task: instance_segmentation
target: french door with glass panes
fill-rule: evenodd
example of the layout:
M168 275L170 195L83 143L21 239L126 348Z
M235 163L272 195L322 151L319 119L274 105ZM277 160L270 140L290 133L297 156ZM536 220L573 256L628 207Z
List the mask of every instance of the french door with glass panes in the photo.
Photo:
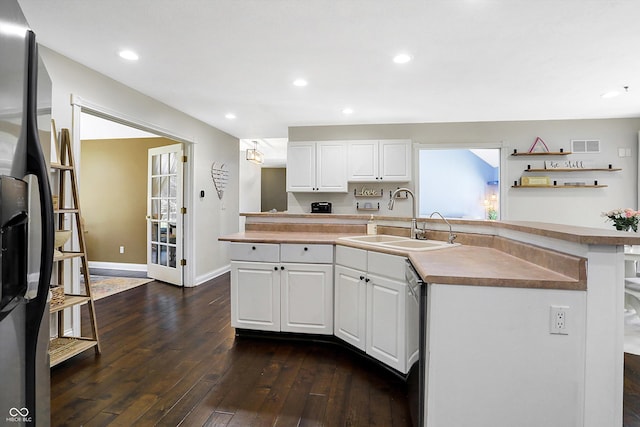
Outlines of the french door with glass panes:
M183 164L182 160L183 154L182 143L150 149L148 153L148 190L147 213L147 275L151 278L176 285L183 286L183 268L181 260L183 259Z

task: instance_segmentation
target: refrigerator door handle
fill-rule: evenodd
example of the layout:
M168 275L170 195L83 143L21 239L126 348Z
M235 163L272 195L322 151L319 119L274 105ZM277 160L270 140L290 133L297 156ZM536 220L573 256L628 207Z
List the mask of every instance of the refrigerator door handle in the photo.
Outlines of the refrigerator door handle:
M36 407L36 399L38 339L43 316L49 316L48 305L50 279L53 266L54 234L54 222L53 205L48 174L48 168L44 158L39 139L37 120L37 83L38 55L35 34L31 31L27 31L28 51L28 79L26 123L27 131L27 174L32 174L36 177L38 182L41 219L41 238L42 246L40 258L40 269L37 296L26 305L26 324L25 337L26 367L25 371L26 387L26 407L33 411L32 425L47 424L45 420L39 421L35 419Z
M37 179L39 193L41 224L41 236L42 246L40 258L40 270L37 294L36 298L39 302L41 316L48 296L51 273L53 267L54 235L54 221L53 208L47 164L46 164L39 139L37 121L37 96L36 92L38 56L34 33L29 30L27 35L29 46L29 68L28 77L29 83L27 117L27 174L33 174Z

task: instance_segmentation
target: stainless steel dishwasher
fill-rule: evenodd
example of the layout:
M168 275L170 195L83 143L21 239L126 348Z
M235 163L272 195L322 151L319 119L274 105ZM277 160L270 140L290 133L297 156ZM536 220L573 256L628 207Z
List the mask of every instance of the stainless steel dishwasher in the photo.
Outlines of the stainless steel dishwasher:
M408 386L410 411L413 425L423 427L425 419L426 373L427 354L426 348L427 297L428 287L422 279L409 260L406 260L406 266L405 275L409 290L419 308L419 355L418 362L410 369L407 381Z

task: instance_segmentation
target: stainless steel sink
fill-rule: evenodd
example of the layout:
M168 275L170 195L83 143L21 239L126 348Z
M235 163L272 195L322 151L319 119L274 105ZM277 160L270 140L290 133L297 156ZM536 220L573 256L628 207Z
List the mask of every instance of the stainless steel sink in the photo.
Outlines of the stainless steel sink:
M450 244L444 241L426 240L407 240L405 241L394 241L380 244L380 246L402 249L411 250L417 250L421 251L428 250L441 249L453 247L460 245L457 243Z
M442 249L454 247L459 245L458 243L450 244L444 241L430 240L421 240L411 239L406 237L386 235L364 235L362 236L344 237L337 239L347 241L356 242L368 246L383 248L395 249L409 251L422 251Z

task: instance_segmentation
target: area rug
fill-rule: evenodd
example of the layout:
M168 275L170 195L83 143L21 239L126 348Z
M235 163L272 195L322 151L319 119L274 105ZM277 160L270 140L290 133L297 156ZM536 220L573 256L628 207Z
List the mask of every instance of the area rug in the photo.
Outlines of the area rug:
M90 275L91 287L94 300L98 300L139 286L153 281L153 279L145 278L138 278L116 277Z
M635 310L625 310L624 317L624 352L633 354L640 355L640 317L636 314Z

